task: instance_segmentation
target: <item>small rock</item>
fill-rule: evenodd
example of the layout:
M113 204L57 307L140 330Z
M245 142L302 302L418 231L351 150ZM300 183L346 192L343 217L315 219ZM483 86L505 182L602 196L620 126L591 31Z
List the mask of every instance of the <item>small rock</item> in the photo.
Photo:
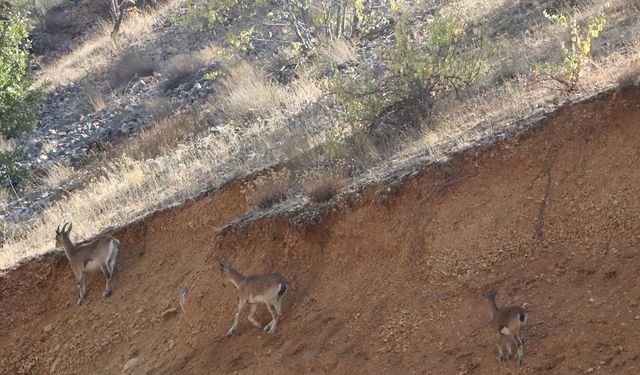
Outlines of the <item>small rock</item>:
M125 373L131 370L136 367L139 361L139 358L135 357L128 360L123 367L122 372L123 373Z
M45 325L43 329L44 334L45 333L49 333L53 329L53 325L50 323L46 325Z
M50 368L50 373L56 373L59 366L61 362L61 356L58 356L53 362Z
M166 310L161 313L161 318L165 321L170 319L174 317L177 313L177 309L174 307L173 307Z

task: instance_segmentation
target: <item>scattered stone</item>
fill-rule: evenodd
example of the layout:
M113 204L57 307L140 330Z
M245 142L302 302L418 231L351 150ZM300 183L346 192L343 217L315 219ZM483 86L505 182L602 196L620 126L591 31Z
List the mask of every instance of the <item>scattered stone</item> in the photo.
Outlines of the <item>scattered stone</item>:
M135 357L128 360L123 367L122 372L122 373L126 373L130 371L136 367L139 361L139 358Z
M173 307L166 310L161 313L161 318L165 321L166 321L176 316L178 311L177 310L175 307Z
M50 323L46 325L45 325L43 329L43 331L44 333L48 333L52 331L53 327L54 326Z

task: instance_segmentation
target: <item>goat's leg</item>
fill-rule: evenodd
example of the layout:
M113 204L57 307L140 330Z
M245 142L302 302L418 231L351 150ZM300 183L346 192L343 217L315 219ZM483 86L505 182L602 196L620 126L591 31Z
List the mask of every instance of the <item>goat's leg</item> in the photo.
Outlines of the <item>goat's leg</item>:
M523 349L524 343L520 337L517 334L513 336L512 335L512 339L516 345L517 349L517 364L522 367L523 361Z
M278 298L274 304L274 307L277 314L278 318L281 318L282 315L281 306L282 299L280 298Z
M271 322L267 324L264 328L264 330L271 334L275 332L277 325L277 316L274 312L274 310L269 302L264 303L267 307L272 317L272 318Z
M239 320L240 315L244 308L246 304L246 301L241 299L239 302L237 312L236 311L234 322L227 332L227 335L230 335L234 333L237 327Z
M248 319L253 325L259 329L263 328L262 327L261 323L257 321L254 317L254 315L257 309L258 305L256 304L251 304L250 311L248 318Z
M103 297L106 298L110 296L111 296L112 292L111 281L112 283L112 274L109 269L108 263L103 263L105 264L100 264L100 267L106 279L106 283L104 292L103 293Z
M498 362L502 362L504 358L503 353L502 347L501 345L502 337L501 333L497 332L496 339L496 343L498 350Z
M76 303L77 306L79 306L84 302L86 295L86 290L84 274L83 272L79 272L79 275L76 276L78 289L79 291L79 298Z

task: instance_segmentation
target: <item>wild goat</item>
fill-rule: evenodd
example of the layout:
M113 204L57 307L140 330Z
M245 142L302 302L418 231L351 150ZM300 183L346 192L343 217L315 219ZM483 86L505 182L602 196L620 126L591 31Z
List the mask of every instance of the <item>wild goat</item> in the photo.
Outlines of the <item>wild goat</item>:
M281 305L282 299L288 288L288 283L279 273L270 273L259 275L246 277L234 269L232 259L228 259L223 261L219 262L219 269L223 278L223 285L226 286L229 282L233 283L238 290L239 303L233 324L227 332L227 336L233 334L237 327L240 315L248 302L252 306L249 314L248 319L253 325L260 329L262 326L254 317L257 308L259 303L264 303L272 316L272 320L263 329L271 334L275 332L279 318L282 316L281 311Z
M520 306L505 306L498 308L496 302L496 297L497 293L494 289L483 293L484 300L486 300L491 312L492 318L492 326L496 329L498 353L498 362L505 360L510 360L512 356L511 345L510 340L517 346L517 361L518 365L523 365L523 347L525 339L525 328L527 321L528 313L526 309ZM503 353L501 342L507 338L506 343L507 354L506 359Z
M108 297L112 295L112 279L116 264L116 260L120 247L120 242L109 235L104 235L91 242L77 246L72 243L69 237L72 227L72 223L65 223L61 230L59 226L56 230L56 247L63 248L76 279L79 292L78 306L82 304L86 295L84 271L95 271L99 266L106 278L106 284L103 297Z

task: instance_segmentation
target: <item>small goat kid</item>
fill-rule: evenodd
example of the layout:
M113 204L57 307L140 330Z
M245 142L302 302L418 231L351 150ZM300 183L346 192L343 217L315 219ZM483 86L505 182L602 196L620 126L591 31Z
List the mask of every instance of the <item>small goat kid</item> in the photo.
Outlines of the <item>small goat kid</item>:
M219 263L219 269L223 278L223 285L225 286L230 282L234 284L238 290L239 303L233 324L228 330L227 335L233 334L237 327L240 315L248 302L251 306L248 320L259 329L263 327L254 317L257 308L259 303L264 303L272 316L272 320L263 329L271 334L275 332L279 318L282 316L281 311L281 305L282 299L288 288L288 283L279 273L269 273L260 275L245 277L233 268L233 260L229 259Z
M498 308L496 302L497 291L491 290L482 294L490 309L492 317L492 327L496 330L498 353L498 362L505 360L510 360L512 356L511 346L511 342L515 343L517 350L517 361L518 365L523 365L523 351L525 328L527 321L528 313L526 309L520 306L505 306ZM503 352L501 342L506 341L507 356L505 357Z
M112 279L116 264L116 260L120 247L120 242L116 239L108 235L104 235L91 242L77 246L72 243L69 237L72 227L72 223L65 223L61 230L59 226L56 230L56 247L63 248L76 279L79 292L78 306L82 304L86 295L84 271L95 271L99 266L106 278L106 284L103 297L109 297L112 293Z

